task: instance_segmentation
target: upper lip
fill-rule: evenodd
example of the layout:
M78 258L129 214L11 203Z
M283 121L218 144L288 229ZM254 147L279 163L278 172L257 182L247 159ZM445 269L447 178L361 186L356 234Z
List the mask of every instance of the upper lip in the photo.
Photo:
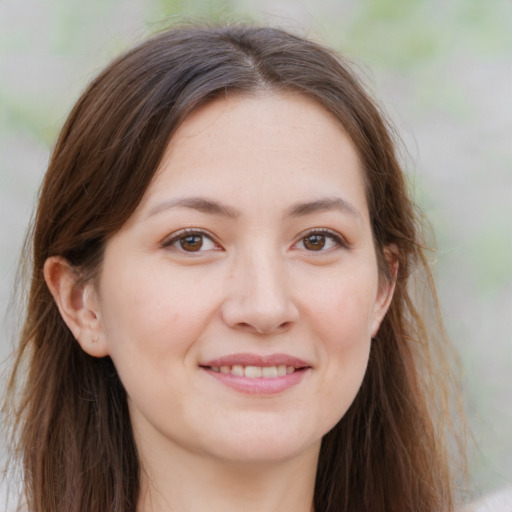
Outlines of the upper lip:
M248 366L267 367L284 365L296 367L296 369L310 367L310 364L296 357L286 354L279 354L261 355L246 353L237 353L210 360L200 364L200 366L207 367L233 366L235 365Z

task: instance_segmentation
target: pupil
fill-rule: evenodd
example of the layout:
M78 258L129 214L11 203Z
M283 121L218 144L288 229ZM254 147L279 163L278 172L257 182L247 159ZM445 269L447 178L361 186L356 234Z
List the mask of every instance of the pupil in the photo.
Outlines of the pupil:
M192 252L200 250L203 244L202 237L198 235L191 235L184 238L179 242L183 250Z
M306 248L312 250L317 251L322 249L325 245L325 236L323 235L312 235L304 239L304 244Z

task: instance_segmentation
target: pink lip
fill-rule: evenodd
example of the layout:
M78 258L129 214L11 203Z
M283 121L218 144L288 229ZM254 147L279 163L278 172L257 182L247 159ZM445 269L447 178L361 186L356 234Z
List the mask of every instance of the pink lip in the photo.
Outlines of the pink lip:
M311 365L300 359L284 354L275 354L266 356L262 356L253 354L234 354L212 360L200 365L202 369L219 382L237 391L248 394L259 395L271 395L283 392L299 384L304 377L311 369ZM297 369L292 373L284 376L271 378L252 378L236 376L229 373L225 374L211 370L211 367L230 366L234 365L251 366L277 366L281 365L292 366Z
M215 367L239 365L248 366L258 366L262 367L267 366L277 366L281 365L292 366L296 368L308 368L312 366L301 359L285 354L273 354L264 356L246 353L241 353L221 357L216 359L210 360L200 365L200 366L207 367L217 366Z

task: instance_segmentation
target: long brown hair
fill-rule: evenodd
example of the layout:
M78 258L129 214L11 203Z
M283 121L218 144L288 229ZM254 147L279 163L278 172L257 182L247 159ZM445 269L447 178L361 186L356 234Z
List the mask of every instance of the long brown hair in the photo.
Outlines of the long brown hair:
M84 280L93 278L100 266L105 245L135 210L153 177L173 133L188 114L206 102L230 94L250 94L263 89L292 90L314 99L338 119L358 151L365 177L370 215L382 275L386 279L383 247L394 243L398 249L399 267L394 298L371 349L368 369L361 388L349 411L324 438L319 459L314 501L317 512L365 511L408 512L452 511L453 497L445 445L435 417L446 417L446 374L442 375L434 357L439 323L427 325L409 281L420 279L437 311L435 290L424 254L417 213L410 200L390 129L384 117L344 60L323 46L277 29L236 25L219 27L191 26L171 29L147 41L114 61L89 85L70 114L57 141L41 191L32 235L33 263L26 316L5 408L14 417L12 434L22 461L25 496L30 512L134 511L139 496L139 463L129 419L125 393L110 358L96 359L83 352L62 319L43 278L43 266L48 256L61 255L69 261ZM433 382L440 395L426 385Z

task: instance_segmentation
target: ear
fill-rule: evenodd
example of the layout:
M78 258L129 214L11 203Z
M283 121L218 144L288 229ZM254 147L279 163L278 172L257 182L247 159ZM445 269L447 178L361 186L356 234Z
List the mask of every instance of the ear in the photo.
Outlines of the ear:
M372 317L371 334L372 339L377 333L381 323L390 306L393 296L398 273L398 248L395 244L391 244L385 247L383 252L388 271L386 275L380 276L379 281L379 287Z
M45 280L64 321L84 351L94 357L104 357L108 354L105 337L103 336L97 293L92 283L84 283L80 281L78 272L66 259L58 256L54 256L47 259L44 266L44 274Z

